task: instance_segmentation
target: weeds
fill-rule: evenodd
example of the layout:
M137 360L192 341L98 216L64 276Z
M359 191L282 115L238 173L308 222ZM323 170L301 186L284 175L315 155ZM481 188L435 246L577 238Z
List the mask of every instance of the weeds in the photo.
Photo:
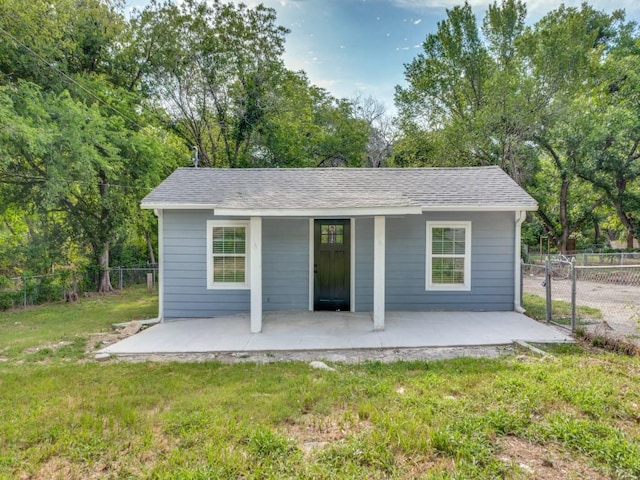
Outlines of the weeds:
M635 356L640 354L640 348L634 343L622 338L597 332L590 332L584 329L578 329L576 332L576 336L584 340L594 347L600 348L620 354L631 356Z

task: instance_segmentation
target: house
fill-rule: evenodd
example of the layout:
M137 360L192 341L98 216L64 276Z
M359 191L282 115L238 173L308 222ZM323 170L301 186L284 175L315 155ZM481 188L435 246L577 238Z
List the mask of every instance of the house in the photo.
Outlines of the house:
M521 311L520 270L520 228L527 211L537 210L537 203L497 166L464 168L351 169L343 168L300 169L178 169L142 200L142 208L153 209L159 218L159 251L160 317L162 321L183 318L224 316L250 312L251 332L261 332L263 311L336 310L372 313L374 330L384 330L385 311Z

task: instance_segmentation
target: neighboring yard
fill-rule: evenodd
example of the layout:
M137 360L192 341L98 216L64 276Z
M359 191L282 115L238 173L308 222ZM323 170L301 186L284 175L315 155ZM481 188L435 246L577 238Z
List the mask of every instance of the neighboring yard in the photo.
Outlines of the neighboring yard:
M556 347L553 358L542 359L519 353L499 359L461 359L448 361L347 364L332 364L336 372L314 370L304 363L125 363L114 361L98 364L83 354L95 340L91 333L107 329L111 322L154 316L156 298L138 289L125 294L81 300L79 304L59 304L0 314L0 427L0 479L149 478L155 479L264 478L423 478L595 479L640 477L640 359L586 351L576 346Z

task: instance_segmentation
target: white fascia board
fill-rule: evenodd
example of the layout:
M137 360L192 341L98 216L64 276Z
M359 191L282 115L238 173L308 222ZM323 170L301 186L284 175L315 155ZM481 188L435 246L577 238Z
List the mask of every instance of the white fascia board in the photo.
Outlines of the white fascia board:
M539 206L505 205L507 206L497 205L436 205L432 206L422 206L422 212L449 211L449 212L456 211L476 211L491 212L514 211L537 211Z
M215 208L215 215L226 216L251 216L274 217L302 217L327 218L340 217L394 215L402 215L421 214L423 209L419 206L390 206L388 207L349 207L327 208L267 208L263 209L257 208L252 209L234 208Z
M216 205L214 204L187 204L179 203L181 204L163 203L141 203L141 208L144 209L174 210L195 210L214 209Z

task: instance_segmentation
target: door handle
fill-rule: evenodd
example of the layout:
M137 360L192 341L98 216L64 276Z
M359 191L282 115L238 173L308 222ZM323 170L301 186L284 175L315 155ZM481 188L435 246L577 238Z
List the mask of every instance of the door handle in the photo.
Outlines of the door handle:
M318 265L316 264L314 264L314 274L317 274L318 272L318 268L317 270Z

